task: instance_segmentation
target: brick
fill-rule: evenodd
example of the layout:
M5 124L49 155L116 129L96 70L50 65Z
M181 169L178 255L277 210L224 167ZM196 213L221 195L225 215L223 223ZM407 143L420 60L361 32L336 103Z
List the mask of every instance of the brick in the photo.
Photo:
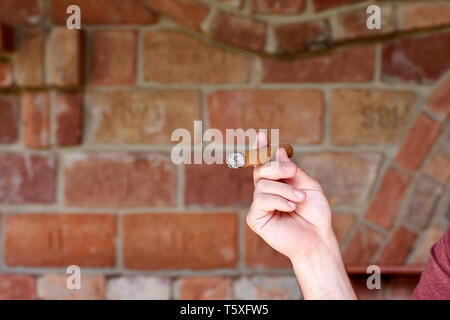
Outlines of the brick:
M407 91L375 90L353 90L341 89L332 91L330 102L330 119L331 141L333 145L389 144L398 144L406 133L414 108L416 97L414 93Z
M306 0L293 0L289 1L279 0L252 0L251 5L252 3L252 10L254 13L269 14L297 14L301 13L305 10L306 4Z
M7 203L50 203L54 201L55 197L55 161L53 156L48 156L28 154L2 154L0 157L0 179L3 183L0 183L0 202Z
M317 20L315 21L309 21L297 23L282 25L275 28L275 35L278 46L278 51L281 51L289 53L297 52L305 50L311 50L322 47L327 46L330 42L331 35L328 22L325 20Z
M36 279L32 276L26 275L4 274L0 274L0 300L31 300L36 298Z
M185 277L178 279L175 285L175 295L176 299L185 300L226 300L232 298L232 279L227 277Z
M105 278L101 275L85 275L81 272L81 289L67 289L66 282L69 275L47 274L44 275L38 279L38 298L46 300L100 300L104 299L105 293Z
M421 166L431 147L441 132L441 128L440 124L422 113L419 116L409 131L404 143L398 152L395 159L396 163L408 170L416 170Z
M421 237L422 238L418 240L418 244L415 248L408 262L410 264L426 264L430 256L430 251L432 246L443 236L444 232L439 228L432 226L425 231L427 232L422 233Z
M127 207L152 206L159 207L172 205L174 201L175 167L171 164L169 156L161 154L139 153L89 153L87 154L69 154L64 157L65 189L65 197L66 205L86 207L112 207L116 208Z
M354 82L363 82L372 81L374 76L374 50L372 46L363 45L337 51L329 55L293 60L271 58L265 58L262 62L262 82L337 82L341 81Z
M40 92L38 93L27 93L23 94L21 100L23 135L23 142L25 146L32 148L46 148L50 146L50 115L49 94L46 92Z
M356 216L355 216L351 214L339 213L333 213L332 218L332 225L337 239L340 244L342 244L346 238L349 231L351 227L352 227L356 220Z
M392 300L408 300L412 299L413 292L419 282L420 278L419 276L398 276L390 278L387 284L387 299Z
M432 180L423 175L417 176L413 184L412 195L404 221L413 226L420 229L426 227L432 216L434 206L437 199L443 194L443 188Z
M386 172L380 185L365 214L366 219L371 221L386 229L390 228L398 210L410 181L410 178L396 169L390 167Z
M122 236L123 264L126 269L146 269L150 270L169 269L185 269L202 270L218 268L235 268L237 261L237 222L236 215L232 213L170 213L158 214L128 214L122 217Z
M421 35L399 39L383 45L382 52L382 80L397 80L421 82L436 80L444 74L450 67L450 59L447 57L450 56L450 48L447 44L450 40L450 33L440 33L436 34ZM421 47L421 51L416 49Z
M215 38L221 41L233 44L233 45L254 51L263 51L267 32L267 25L263 22L245 17L219 12L214 18L211 23L210 28L211 35Z
M107 292L107 299L112 300L170 300L170 295L171 285L170 280L166 278L162 278L139 276L120 276L122 277L113 278L108 281Z
M356 265L356 266L368 264L372 262L372 258L375 253L384 239L384 235L374 229L367 226L361 225L356 231L352 237L345 250L343 256L344 261L346 265Z
M395 13L393 6L389 5L380 5L381 13L381 29L374 29L372 30L367 28L367 21L368 15L366 12L367 7L364 7L338 14L335 32L335 40L342 40L366 37L371 37L383 34L388 34L394 32L396 28Z
M50 34L49 55L49 77L52 84L59 86L75 86L80 84L82 79L81 72L82 59L81 46L81 32L77 30L70 30L65 27L53 27Z
M351 4L363 1L364 0L314 0L314 7L316 11L320 11L339 6L342 6Z
M400 20L402 23L401 30L407 30L436 27L450 24L450 3L447 1L435 1L431 2L427 1L420 1L422 2L405 3L399 6L399 11Z
M448 77L433 93L428 100L427 105L432 111L436 112L441 113L447 117L450 115L450 77Z
M385 285L385 281L381 278L381 289L374 289L370 290L367 286L367 282L368 276L351 276L350 279L353 288L359 300L384 300Z
M133 85L136 80L137 41L137 34L135 30L96 30L93 35L93 45L91 73L91 85Z
M0 88L3 87L7 87L12 86L13 82L13 66L11 62L5 61L0 61Z
M225 165L203 165L193 164L185 166L185 172L184 195L186 205L221 206L247 206L252 202L253 196L253 185L252 168L248 168L239 170L231 170Z
M0 22L7 24L13 25L20 24L36 24L42 19L43 11L41 0L2 0L0 3Z
M9 26L4 24L3 25L1 20L0 22L0 51L7 52L12 52L15 48L15 31L13 27L14 26Z
M428 162L424 168L424 172L438 181L444 184L450 182L450 158L445 155L441 153L436 153Z
M218 2L226 6L237 9L241 9L242 7L242 0L217 0L220 1Z
M53 22L61 24L65 24L68 17L66 10L69 5L77 5L80 7L82 14L82 24L145 24L145 25L157 22L158 18L142 1L138 0L59 0L50 0L50 15Z
M107 267L114 266L115 260L115 250L116 220L114 215L104 214L60 214L56 213L46 214L32 213L34 214L17 214L4 216L4 246L3 250L5 263L9 266L20 266L41 267L77 265L88 267Z
M65 146L76 145L81 144L83 120L83 95L80 93L59 92L55 94L54 101L56 140L57 146Z
M385 246L382 250L377 260L377 263L385 265L392 264L404 264L410 252L417 237L417 234L402 227L398 227L392 236L389 242Z
M44 83L44 67L45 45L45 33L43 29L39 28L27 28L19 30L17 38L17 46L15 50L17 54L16 67L16 80L18 85L34 87L42 86ZM29 53L33 51L33 55Z
M13 143L17 140L18 134L18 116L19 118L18 110L18 106L15 97L7 95L0 95L0 144L9 143Z
M316 90L236 90L232 91L217 91L210 94L207 99L210 128L220 129L224 134L226 129L234 128L251 129L279 129L280 137L280 142L287 141L298 144L307 143L315 144L320 142L322 138L322 121L324 114L324 104L322 92Z
M257 276L251 277L245 276L235 281L234 291L236 299L249 300L296 300L300 299L300 291L295 277L287 276Z
M203 42L183 33L174 31L149 31L144 34L143 45L143 76L145 81L151 81L163 83L248 83L250 66L247 58L232 53L206 44Z
M297 158L300 165L304 170L321 184L331 204L347 204L351 205L360 204L365 202L369 191L375 182L382 159L382 155L377 153L341 153L323 152L325 153L305 154L299 155Z
M245 226L244 239L245 249L245 253L244 257L246 266L252 268L291 268L291 263L289 259L269 246L260 236L255 233L247 226Z
M139 143L170 144L172 132L176 129L181 128L188 130L194 137L194 121L201 119L201 98L199 93L193 91L173 90L151 91L138 90L134 91L91 92L88 97L88 141L92 143Z
M150 6L159 12L170 17L184 25L188 27L196 30L200 30L201 25L207 16L209 12L208 6L197 0L174 0L170 1L164 0L151 0L147 1Z

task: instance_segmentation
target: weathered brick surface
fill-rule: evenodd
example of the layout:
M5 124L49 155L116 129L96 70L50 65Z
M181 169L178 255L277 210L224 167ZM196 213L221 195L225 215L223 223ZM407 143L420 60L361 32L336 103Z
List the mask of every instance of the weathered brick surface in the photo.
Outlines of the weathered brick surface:
M4 216L4 236L3 251L5 263L9 266L26 266L43 267L76 265L90 267L113 266L115 262L115 241L116 227L115 216L104 214L43 214L34 213L30 214L19 214Z
M262 61L262 82L335 82L339 81L356 82L372 81L374 74L374 50L372 46L358 46L347 49L340 50L326 56L320 56L296 60L285 60L273 58L267 58Z
M45 156L30 154L0 154L0 179L2 182L0 185L0 203L50 203L54 201L56 188L55 181L55 159L51 156Z
M162 278L139 276L121 276L123 277L112 278L108 282L106 297L111 300L166 300L170 299L170 288L171 284L170 280L166 278Z
M22 94L21 102L22 124L24 132L23 133L23 142L27 147L34 148L45 148L50 146L50 98L48 92L30 93Z
M288 53L300 51L307 49L313 49L327 44L331 39L329 24L326 20L319 20L315 21L309 21L297 23L281 25L275 29L275 34L278 46L278 49Z
M172 31L149 31L144 34L143 49L143 80L164 83L244 83L248 81L249 77L249 63L248 59L230 52L210 46L203 42L180 32Z
M81 143L83 122L83 96L79 93L69 93L57 92L54 97L54 105L53 105L55 116L56 126L55 124L56 136L56 142L58 146L65 146L76 145Z
M330 125L332 143L336 145L351 145L384 143L395 144L399 143L407 130L416 98L414 93L406 91L372 90L342 90L333 90L331 97L330 104L330 116L331 120Z
M347 265L358 265L369 264L372 260L373 256L381 244L384 239L384 235L374 229L367 226L360 226L356 231L352 237L345 250L343 255L344 263Z
M183 300L219 300L232 299L232 286L233 282L231 278L223 277L184 277L179 279L178 279L175 285L175 298Z
M235 268L237 260L237 223L236 215L232 213L190 213L183 214L169 213L167 214L128 214L122 217L122 233L123 265L129 269L147 269L151 270L164 269L194 269Z
M219 91L211 93L208 97L208 111L210 127L220 129L225 135L225 129L240 128L246 130L251 128L256 129L279 129L281 143L288 140L292 143L320 143L322 134L322 121L324 106L322 93L317 90L240 90L238 91Z
M383 265L394 264L401 264L405 263L406 259L410 253L413 245L417 237L417 234L407 229L402 227L398 227L386 246L382 250L376 262Z
M412 299L412 297L414 290L417 286L419 282L420 278L416 276L400 276L398 277L394 277L390 279L387 283L387 289L386 298L390 300L408 300Z
M376 289L370 290L367 286L367 281L368 276L354 276L350 277L351 283L356 294L359 300L383 300L385 295L385 288L386 282L381 278L381 290Z
M332 218L332 224L336 237L340 244L342 244L346 238L349 231L351 227L352 227L356 220L356 216L351 214L339 213L333 213Z
M197 0L174 0L170 1L162 0L149 0L148 2L152 8L170 17L184 25L191 28L198 30L200 29L202 23L206 18L209 12L208 6L201 2Z
M370 204L365 214L365 218L377 224L386 229L390 228L398 210L410 181L410 178L396 169L390 167L386 172L376 194Z
M77 153L64 156L65 186L65 197L66 205L73 206L106 207L171 206L174 200L173 190L175 181L174 175L175 167L171 164L169 156L158 154L128 153L102 153L82 154Z
M251 5L252 3L252 11L256 13L267 14L298 14L303 12L306 6L306 0L292 0L288 1L280 0L252 0Z
M12 143L16 141L18 136L18 105L17 100L14 96L6 95L0 95L0 144Z
M421 166L432 145L439 135L441 131L441 127L439 123L422 113L416 120L409 132L404 142L395 159L396 162L401 166L409 170L416 170Z
M296 300L300 298L300 292L295 277L287 276L259 276L249 277L245 276L235 281L234 289L235 297L236 299L267 300Z
M447 1L420 1L418 2L406 3L402 4L399 8L402 24L402 29L407 30L434 27L450 24L450 3Z
M0 274L0 300L30 300L36 298L36 280L33 276L27 275L4 274Z
M193 91L166 90L162 91L125 91L93 92L88 97L88 125L90 134L88 138L89 143L171 143L171 135L174 130L180 128L186 129L191 133L192 141L194 136L194 120L201 120L200 93Z
M42 18L43 14L43 8L41 0L2 0L0 3L0 22L8 24L35 24L39 22Z
M430 256L430 251L432 246L443 236L444 232L439 228L432 226L427 230L425 234L422 235L422 239L418 239L418 244L415 248L408 262L408 263L413 264L426 264Z
M315 0L313 1L315 10L318 11L324 10L335 7L340 6L342 6L359 2L364 1L362 0Z
M450 77L449 77L436 89L428 100L427 104L430 109L435 112L441 113L447 116L450 114Z
M16 52L17 56L16 65L16 80L18 85L25 86L41 86L44 82L44 77L45 33L43 29L39 28L26 28L21 30L17 34Z
M8 87L12 85L13 83L13 65L11 62L5 61L0 61L0 88L4 87Z
M70 30L65 27L57 27L53 28L50 34L49 55L49 77L52 84L60 86L75 86L80 84L82 79L81 70L82 57L81 48L81 32L77 30Z
M104 276L98 275L85 275L81 272L81 289L77 289L71 290L67 288L66 283L68 276L70 275L47 274L38 279L38 284L37 291L39 299L50 300L100 300L105 298L105 280Z
M438 181L442 183L448 183L450 178L450 161L449 157L441 153L435 153L425 166L424 172Z
M373 187L382 158L381 154L373 153L336 153L324 152L326 153L304 154L298 156L298 161L303 170L320 182L331 204L353 204L364 203L369 190Z

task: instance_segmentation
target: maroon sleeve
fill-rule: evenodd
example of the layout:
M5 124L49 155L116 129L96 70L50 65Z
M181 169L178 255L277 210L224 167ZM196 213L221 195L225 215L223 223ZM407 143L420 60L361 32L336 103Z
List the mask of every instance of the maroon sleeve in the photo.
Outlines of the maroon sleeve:
M441 300L450 300L450 225L443 236L431 249L429 260L420 278L419 284L415 289L413 295L413 299L428 300L432 299Z

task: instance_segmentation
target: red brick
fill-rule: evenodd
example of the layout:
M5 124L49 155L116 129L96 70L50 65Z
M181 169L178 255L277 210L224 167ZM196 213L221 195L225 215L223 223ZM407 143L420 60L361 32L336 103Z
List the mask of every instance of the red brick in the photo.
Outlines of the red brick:
M79 93L66 93L60 92L55 94L54 103L55 120L56 122L55 126L56 132L56 143L60 146L67 146L80 144L82 136L82 125L83 118L82 114L83 106L83 96Z
M402 29L407 30L435 27L450 24L450 3L447 1L420 1L422 2L403 3L399 8L399 14L402 24Z
M352 276L354 277L350 277L351 283L354 290L359 300L383 300L384 298L384 293L385 282L382 278L381 280L381 289L368 289L367 284L367 280L368 276Z
M221 165L202 165L194 164L185 166L185 177L184 194L186 205L203 205L226 206L232 206L249 205L253 197L253 184L252 169L230 170L225 164Z
M6 52L8 53L13 51L15 46L15 31L13 26L9 26L2 23L4 22L0 21L0 51Z
M47 274L38 279L38 298L46 300L102 300L105 296L105 289L106 285L104 276L100 275L85 275L81 272L81 289L76 289L72 290L67 288L66 283L68 276L70 275Z
M1 22L8 24L14 25L19 24L36 24L42 19L43 11L41 0L2 0L0 3L0 12Z
M27 147L34 148L45 148L50 146L50 117L49 94L46 92L41 92L39 93L24 93L21 99L22 116L23 136L23 142Z
M93 39L93 44L91 78L91 85L131 85L135 83L136 79L137 42L137 33L133 30L99 30L94 32Z
M372 81L374 74L374 48L371 46L357 46L347 49L343 49L330 54L331 55L313 57L295 60L290 60L271 58L264 59L262 63L262 82L336 82L340 81L357 82Z
M235 282L235 291L236 299L243 300L298 300L300 297L300 293L297 281L294 276L260 276L248 277L246 276L239 279Z
M49 54L49 76L52 84L60 86L75 86L80 84L82 76L81 75L82 55L81 50L81 33L77 30L70 30L65 27L60 27L52 28L50 35Z
M450 33L437 33L439 34L422 35L395 40L384 45L382 51L382 78L385 80L395 79L420 82L435 80L442 76L450 67L450 47L446 44L450 42Z
M3 250L5 262L8 266L32 266L36 267L43 266L68 266L72 264L89 267L113 266L115 262L115 252L116 220L115 215L99 214L40 214L34 213L32 214L23 214L9 215L4 218L4 246Z
M224 300L232 298L232 279L224 277L185 277L177 280L175 295L177 299L186 300Z
M130 269L147 269L151 270L164 269L196 269L235 268L237 260L237 222L236 215L232 213L169 213L165 214L127 214L122 217L122 242L124 267Z
M412 299L413 292L419 282L420 276L397 276L391 278L387 283L387 299L392 300L408 300Z
M394 8L390 5L381 6L381 29L374 29L372 30L367 28L367 21L368 15L366 12L366 7L364 7L349 11L338 15L335 34L336 36L336 40L340 40L376 36L382 34L386 34L394 32L396 28L395 13Z
M13 66L11 62L5 61L0 61L0 88L3 87L8 87L12 85L13 83Z
M289 53L301 51L308 49L312 50L318 47L323 47L330 43L330 38L331 38L328 21L324 20L317 20L315 21L309 21L297 23L282 25L275 28L275 34L278 45L278 49Z
M410 252L417 237L417 234L402 227L398 227L388 243L383 249L380 254L377 260L377 263L385 265L392 264L404 264Z
M107 299L112 300L169 300L171 297L171 279L167 278L163 278L143 276L123 276L119 277L113 278L108 281L107 290Z
M44 83L44 67L45 45L45 33L43 29L39 28L27 28L25 29L21 29L17 37L17 47L15 51L17 53L16 68L16 80L19 85L24 86L42 86ZM29 53L33 51L33 55Z
M343 6L346 5L363 1L364 0L314 0L314 7L316 11L326 10L327 9L339 6Z
M418 240L418 244L415 248L408 262L408 263L413 264L426 264L430 256L430 251L432 246L443 236L444 232L439 228L435 227L431 227L426 230L426 232L422 233L421 238L423 239Z
M172 18L184 25L188 26L187 27L199 30L203 21L204 21L209 12L208 6L197 0L173 0L169 1L165 0L150 0L146 2L148 2L150 6L159 12Z
M427 105L432 111L444 114L447 118L450 114L450 77L449 77L436 89L428 100Z
M12 96L4 95L0 95L0 144L8 143L12 143L16 141L18 136L18 108L16 98Z
M423 162L434 142L440 134L441 130L440 124L422 113L416 120L411 129L410 129L403 145L397 154L395 159L396 163L408 170L416 170L421 166Z
M332 221L333 229L335 233L336 237L340 244L342 244L346 238L348 233L350 229L353 225L356 220L356 216L349 214L333 213L332 217Z
M377 224L386 229L390 228L391 226L410 181L410 178L396 169L390 167L386 172L376 194L375 195L366 212L365 218Z
M36 279L32 276L24 275L4 274L0 274L0 300L30 300L36 298Z
M265 43L267 28L266 24L263 22L245 17L219 12L211 22L210 31L213 37L221 41L230 43L239 47L255 51L263 51Z
M426 227L432 216L434 206L438 198L443 192L443 188L431 179L423 175L418 175L413 184L412 195L404 221L410 225L420 229Z
M145 6L143 2L139 0L51 0L50 5L50 12L52 21L56 23L66 23L68 16L66 12L67 7L71 5L77 5L80 7L82 14L82 24L149 24L157 22L157 17L149 8Z
M175 129L182 128L188 130L194 137L194 120L201 120L201 96L198 92L182 90L144 90L121 90L123 91L93 92L88 95L88 141L94 143L142 143L171 144L171 134Z
M449 182L450 178L450 158L445 155L441 153L437 153L429 160L424 169L424 172L432 177L438 181L445 184Z
M351 145L374 144L395 144L399 143L406 133L414 108L416 97L414 93L407 91L375 90L353 90L341 89L332 91L330 102L330 119L331 141L333 145Z
M169 156L159 154L129 153L93 153L89 154L70 154L65 157L65 200L67 205L74 206L105 207L110 207L167 206L171 206L174 201L175 167L171 164Z
M346 265L366 265L371 263L373 256L377 250L384 239L384 235L377 231L373 229L366 226L360 226L352 237L345 250L343 256L344 261Z
M301 13L305 10L306 4L306 0L292 0L288 1L282 0L252 0L252 10L254 13L269 14L297 14Z
M173 31L149 31L144 34L143 45L143 76L145 81L153 81L163 83L244 83L249 81L249 60L244 57L209 45L184 33Z
M286 141L293 143L320 143L322 136L322 121L324 110L324 103L322 93L317 90L236 90L234 91L216 91L208 96L208 111L210 128L220 129L224 134L226 129L234 128L251 129L279 129L281 142Z
M22 155L16 154L2 154L0 157L0 179L3 183L0 183L0 202L7 203L50 203L54 201L55 195L55 159L51 156L46 156L27 154Z
M300 165L304 170L321 184L331 204L347 204L351 205L360 204L365 202L369 191L375 182L382 159L382 155L377 153L339 153L323 152L325 153L305 154L299 155L297 158Z
M242 7L243 1L241 0L218 0L219 2L225 6L226 6L237 9L241 9Z
M244 237L245 249L245 255L244 257L246 266L253 268L258 268L262 267L271 268L291 268L292 266L290 260L286 257L272 248L259 236L246 226L245 227Z

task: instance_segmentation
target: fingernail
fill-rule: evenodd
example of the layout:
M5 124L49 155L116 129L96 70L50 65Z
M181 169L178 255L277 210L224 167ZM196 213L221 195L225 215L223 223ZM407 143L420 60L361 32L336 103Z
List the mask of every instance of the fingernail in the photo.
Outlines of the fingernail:
M302 200L305 198L305 193L303 191L299 190L295 190L294 193L296 197Z
M288 201L288 205L293 208L296 208L296 204L294 202Z

